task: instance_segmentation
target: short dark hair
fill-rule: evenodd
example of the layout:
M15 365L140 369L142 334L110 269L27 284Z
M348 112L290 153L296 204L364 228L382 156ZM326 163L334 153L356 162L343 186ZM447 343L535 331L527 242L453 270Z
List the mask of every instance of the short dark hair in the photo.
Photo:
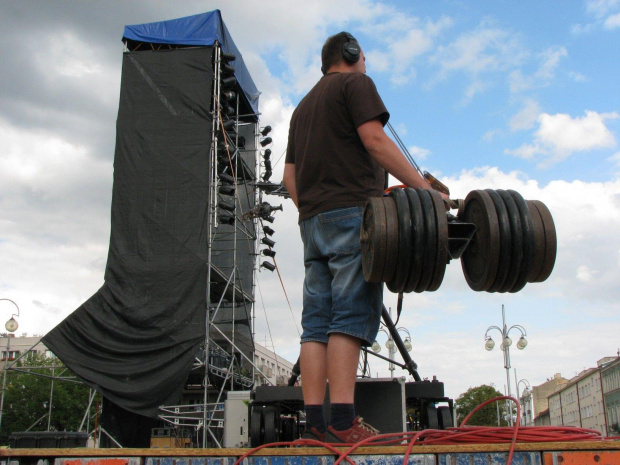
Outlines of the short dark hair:
M324 75L331 66L335 65L343 61L343 55L342 53L343 45L350 41L353 36L349 32L343 31L334 35L333 35L328 38L323 46L321 54L322 65L321 70ZM357 42L357 40L353 38L353 41Z

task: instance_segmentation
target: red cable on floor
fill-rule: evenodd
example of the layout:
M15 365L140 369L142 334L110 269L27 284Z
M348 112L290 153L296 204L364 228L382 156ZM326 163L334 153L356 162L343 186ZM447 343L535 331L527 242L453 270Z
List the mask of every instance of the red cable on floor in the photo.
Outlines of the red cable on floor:
M491 403L502 400L509 400L517 404L517 418L520 418L520 405L514 397L506 396L500 396L489 400L477 406L463 421L460 426L443 430L430 429L414 432L384 434L364 440L355 444L336 444L302 439L291 442L285 442L268 444L252 449L235 462L236 465L256 451L266 447L283 446L297 447L304 446L319 446L327 449L339 457L333 465L339 465L344 459L351 465L355 465L349 455L360 447L374 445L379 446L402 445L407 441L407 447L402 464L407 465L412 450L415 445L446 445L511 443L506 464L511 465L516 443L560 442L592 441L619 438L603 438L599 431L574 427L556 426L521 427L517 424L511 427L466 426L467 422L476 411ZM334 447L349 446L346 450L341 452Z

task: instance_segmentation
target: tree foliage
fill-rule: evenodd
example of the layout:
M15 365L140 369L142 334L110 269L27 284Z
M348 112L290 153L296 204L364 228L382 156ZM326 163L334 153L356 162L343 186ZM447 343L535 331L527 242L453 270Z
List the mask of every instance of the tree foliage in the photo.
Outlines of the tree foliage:
M503 395L493 387L488 385L482 385L477 387L471 388L459 396L455 401L457 413L457 422L460 425L464 418L477 407L490 399ZM493 402L474 413L467 423L467 425L476 426L498 426L498 406L496 402ZM500 415L500 427L508 425L504 418L505 402L502 400L499 405Z
M0 431L0 445L9 445L9 435L14 432L35 431L47 431L49 426L49 431L78 431L86 412L89 400L90 390L87 386L77 380L74 375L58 360L32 354L33 356L20 360L14 368L6 370L6 384ZM90 414L94 417L95 405L92 405ZM48 416L50 403L52 407L50 416Z

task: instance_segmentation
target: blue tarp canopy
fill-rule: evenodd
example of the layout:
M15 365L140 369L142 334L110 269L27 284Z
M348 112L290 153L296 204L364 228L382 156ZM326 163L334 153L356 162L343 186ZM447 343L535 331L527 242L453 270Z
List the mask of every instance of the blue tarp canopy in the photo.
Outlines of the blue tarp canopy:
M218 40L223 52L235 55L236 59L231 63L235 68L235 76L254 113L258 116L258 100L260 93L257 89L249 73L241 55L225 25L222 19L220 9L205 13L171 20L135 25L129 25L124 27L123 39L141 42L196 46L211 46Z

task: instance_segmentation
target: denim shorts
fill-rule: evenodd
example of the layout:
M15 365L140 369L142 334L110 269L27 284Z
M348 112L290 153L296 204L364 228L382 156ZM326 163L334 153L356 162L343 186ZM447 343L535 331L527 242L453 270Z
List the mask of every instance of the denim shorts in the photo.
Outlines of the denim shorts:
M375 339L380 325L383 287L381 283L367 283L363 278L360 238L363 210L362 206L336 209L321 213L300 222L301 235L304 247L305 278L303 292L302 334L301 343L313 341L327 343L329 333L341 333L361 339L363 345L371 345Z

